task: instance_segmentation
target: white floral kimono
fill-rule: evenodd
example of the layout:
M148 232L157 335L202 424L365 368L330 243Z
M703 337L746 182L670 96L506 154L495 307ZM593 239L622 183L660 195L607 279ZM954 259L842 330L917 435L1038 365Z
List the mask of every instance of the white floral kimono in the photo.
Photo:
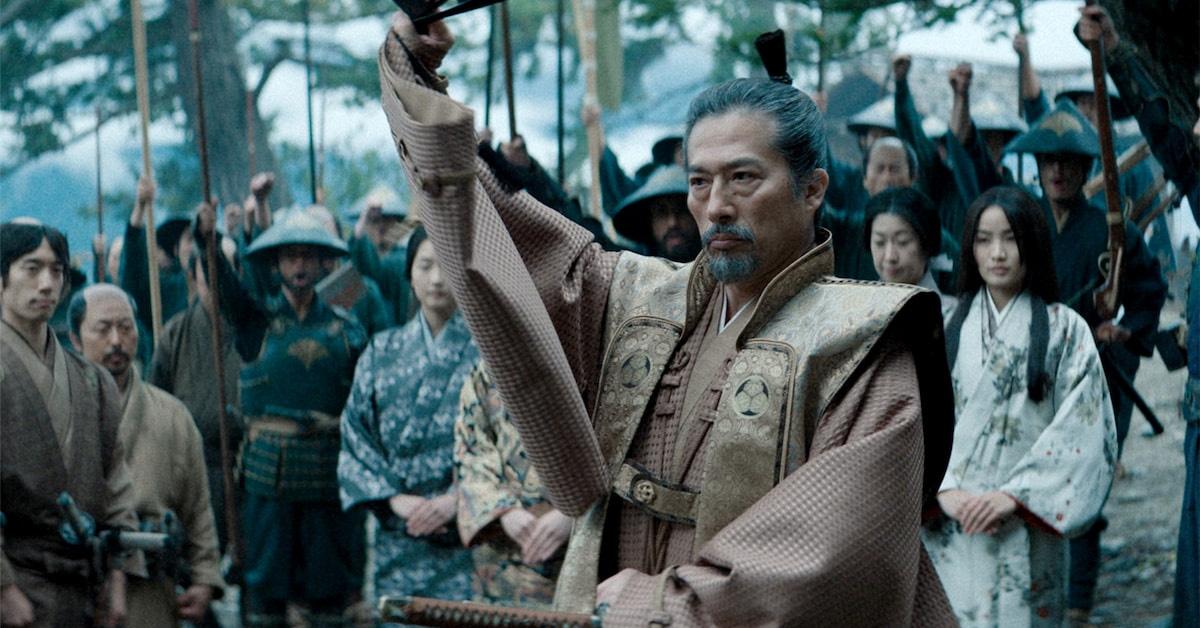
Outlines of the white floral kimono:
M964 535L958 522L941 515L924 529L923 538L959 620L965 626L1058 626L1064 622L1068 571L1067 538L1085 531L1099 514L1111 486L1116 460L1115 428L1109 395L1090 329L1080 315L1060 304L1048 305L1049 337L1045 363L1051 386L1041 402L1034 402L1027 394L1027 359L1032 300L1025 292L1010 302L1002 313L996 311L985 289L974 296L961 331L958 353L952 369L957 419L950 462L940 491L959 489L975 493L999 490L1018 500L1018 511L993 534Z

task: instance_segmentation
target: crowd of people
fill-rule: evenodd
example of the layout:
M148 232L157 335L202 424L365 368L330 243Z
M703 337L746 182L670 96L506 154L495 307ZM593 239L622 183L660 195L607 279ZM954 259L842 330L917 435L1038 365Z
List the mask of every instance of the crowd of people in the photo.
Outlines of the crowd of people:
M909 58L893 61L892 119L857 119L862 165L837 162L826 142L821 103L777 78L727 80L697 95L683 119L684 134L654 143L651 162L630 177L605 148L600 181L609 233L529 155L520 137L495 146L436 73L454 38L440 21L419 35L403 13L396 15L380 56L383 109L414 193L410 204L384 187L371 192L345 230L338 213L320 205L271 211L272 175L255 176L245 201L159 224L151 248L145 223L156 185L143 179L123 239L91 243L104 271L91 283L70 268L68 242L56 227L16 218L0 224L2 537L0 623L19 626L217 625L211 604L236 582L243 626L343 626L381 621L367 611L382 597L416 596L597 615L605 625L1057 625L1088 620L1094 600L1105 508L1138 392L1131 385L1141 359L1152 355L1168 290L1158 253L1131 220L1114 244L1102 194L1088 199L1084 184L1101 169L1096 97L1086 88L1047 98L1018 35L1024 119L971 116L971 66L951 70L952 116L943 137L926 136L908 82ZM1104 41L1115 112L1133 116L1154 157L1200 219L1200 123L1187 127L1102 8L1088 7L1076 28L1082 42ZM1193 260L1187 307L1186 482L1178 545L1173 626L1200 624L1200 261ZM1122 251L1115 308L1098 306L1092 295L1110 278L1098 262L1115 245ZM1006 154L1033 155L1039 175L1030 187L1000 162ZM164 534L170 551L141 550L106 530ZM1139 200L1153 179L1139 166L1121 178L1120 195ZM64 492L88 515L91 528L65 525Z

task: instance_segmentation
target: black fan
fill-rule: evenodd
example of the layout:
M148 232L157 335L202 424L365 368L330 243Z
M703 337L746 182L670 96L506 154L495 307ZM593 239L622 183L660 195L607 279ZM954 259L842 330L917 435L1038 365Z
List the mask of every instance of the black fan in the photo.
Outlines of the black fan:
M438 7L446 2L446 0L392 0L400 9L405 12L412 21L418 33L426 34L429 24L447 17L464 13L498 3L504 0L465 0L446 10L438 11Z

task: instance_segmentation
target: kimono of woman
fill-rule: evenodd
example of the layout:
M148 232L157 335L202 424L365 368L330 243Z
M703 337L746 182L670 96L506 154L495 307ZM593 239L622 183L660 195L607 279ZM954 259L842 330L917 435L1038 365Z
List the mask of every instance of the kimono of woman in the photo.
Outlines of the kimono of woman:
M1100 512L1112 482L1116 456L1115 425L1105 381L1089 327L1081 317L1057 300L1048 229L1037 203L1021 189L1000 186L983 193L969 209L963 241L959 304L947 325L947 349L952 368L957 417L950 463L937 498L942 512L927 525L923 538L960 623L969 626L1060 626L1065 620L1069 538L1085 531Z
M943 318L948 318L958 302L954 296L943 293L934 280L930 262L941 253L942 247L940 218L931 200L923 193L913 188L891 188L872 197L866 205L863 236L866 249L870 251L875 269L882 281L917 285L933 291L941 298Z
M563 550L571 529L571 519L549 505L541 479L529 460L516 429L484 367L480 365L472 373L462 390L461 415L455 426L455 449L456 477L459 493L457 524L463 542L471 547L475 566L475 594L478 601L494 604L548 608L552 605L557 576L562 564Z
M411 236L406 267L421 310L406 325L376 334L358 361L352 390L342 415L342 449L339 457L338 472L343 508L366 505L381 524L374 542L373 568L376 595L412 595L460 600L471 598L471 555L462 545L454 523L458 490L454 483L454 428L462 385L478 360L478 351L438 267L433 247L419 227Z

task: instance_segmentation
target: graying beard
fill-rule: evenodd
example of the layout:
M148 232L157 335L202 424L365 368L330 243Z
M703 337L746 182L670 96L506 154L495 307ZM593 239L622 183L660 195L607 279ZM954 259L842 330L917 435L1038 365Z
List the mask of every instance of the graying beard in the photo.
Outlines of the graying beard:
M759 269L760 261L758 257L750 252L743 254L733 254L713 255L708 258L708 267L715 279L719 282L728 284L741 282L751 277Z

